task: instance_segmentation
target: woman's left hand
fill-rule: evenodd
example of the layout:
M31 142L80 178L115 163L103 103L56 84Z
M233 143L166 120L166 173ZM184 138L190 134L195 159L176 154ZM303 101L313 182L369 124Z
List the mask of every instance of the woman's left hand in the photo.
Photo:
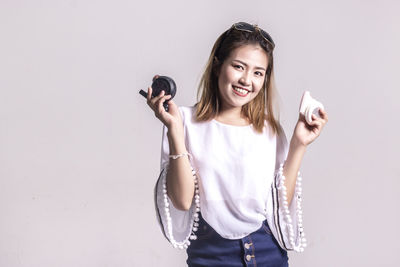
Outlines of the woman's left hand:
M294 142L300 145L306 146L313 142L320 134L323 128L328 121L328 117L326 111L322 109L319 109L320 118L312 114L313 121L309 124L306 121L304 115L299 114L299 118L295 128L294 133L292 138Z

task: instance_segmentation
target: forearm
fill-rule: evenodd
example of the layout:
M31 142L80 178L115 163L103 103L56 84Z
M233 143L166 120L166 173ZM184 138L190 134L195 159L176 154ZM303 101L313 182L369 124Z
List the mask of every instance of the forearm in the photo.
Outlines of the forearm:
M297 177L304 154L306 150L306 146L302 144L296 143L292 137L290 144L288 155L283 169L283 174L286 178L285 183L287 190L287 194L288 204L290 205L291 201L292 201L295 189L296 181Z
M167 193L173 204L177 209L184 210L188 210L191 205L194 193L194 182L191 165L188 156L184 156L176 159L169 159L169 168L167 174ZM170 128L167 135L169 143L170 155L174 155L181 154L187 152L184 140L183 132L174 128Z

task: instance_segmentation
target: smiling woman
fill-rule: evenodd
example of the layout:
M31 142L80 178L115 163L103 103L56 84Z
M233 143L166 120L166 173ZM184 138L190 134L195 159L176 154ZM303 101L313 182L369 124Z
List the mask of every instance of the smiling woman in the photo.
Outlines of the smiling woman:
M256 132L260 133L263 132L265 120L276 134L281 130L274 113L274 93L275 89L273 75L273 50L275 45L269 34L257 26L255 26L242 22L235 24L218 38L214 45L205 70L199 85L198 96L200 99L196 106L196 119L199 121L206 121L217 116L222 121L232 121L239 118L239 125L245 123L252 124ZM233 87L243 89L234 96L247 96L241 102L237 103L235 109L230 110L229 106L232 105L231 101L225 104L230 104L226 107L222 107L222 96L226 97L225 86L229 87L228 91L234 92ZM238 103L242 103L240 110L237 107ZM248 96L243 90L249 91ZM232 68L238 71L228 71ZM228 85L229 81L232 85Z
M306 246L302 221L300 164L307 146L318 137L327 120L327 112L320 110L321 118L313 117L313 121L306 126L304 115L300 115L289 146L282 128L274 115L273 84L273 50L275 45L268 33L256 26L241 22L235 24L218 38L213 48L200 84L198 93L199 101L191 107L179 107L170 99L168 113L163 107L163 103L172 96L162 94L151 99L151 86L148 92L148 103L160 120L164 123L161 158L161 172L155 188L155 201L159 223L164 234L174 247L187 249L187 262L189 266L266 266L283 267L288 266L287 251L303 251Z
M221 66L218 82L218 91L221 102L221 106L217 117L219 121L226 121L228 116L235 117L233 118L241 117L242 107L243 106L249 103L256 97L263 86L265 78L265 73L268 62L267 55L260 45L248 44L239 47L233 50L230 55Z

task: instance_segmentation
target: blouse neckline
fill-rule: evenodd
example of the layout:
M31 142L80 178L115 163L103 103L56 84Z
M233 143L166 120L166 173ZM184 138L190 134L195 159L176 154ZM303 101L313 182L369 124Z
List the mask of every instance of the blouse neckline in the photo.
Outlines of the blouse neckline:
M211 121L215 123L226 127L241 128L248 128L252 126L252 123L247 125L234 125L221 122L216 120L217 119L212 119Z

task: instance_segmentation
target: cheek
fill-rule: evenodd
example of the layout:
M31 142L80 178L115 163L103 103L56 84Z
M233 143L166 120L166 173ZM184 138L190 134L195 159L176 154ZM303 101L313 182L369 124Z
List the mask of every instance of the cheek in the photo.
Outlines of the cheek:
M256 98L260 93L261 95L261 89L259 88L253 95L253 99Z
M218 78L218 87L219 89L224 86L226 78L225 80L225 78L223 74L221 73L219 77Z
M230 82L236 82L239 78L240 80L240 73L234 69L229 67L225 69L224 73L224 77L225 81Z
M255 84L255 87L258 93L260 90L261 90L264 83L264 79L262 79L258 80Z
M227 83L231 83L234 78L234 74L231 72L226 70L221 72L219 77L218 80L219 86L226 86Z

